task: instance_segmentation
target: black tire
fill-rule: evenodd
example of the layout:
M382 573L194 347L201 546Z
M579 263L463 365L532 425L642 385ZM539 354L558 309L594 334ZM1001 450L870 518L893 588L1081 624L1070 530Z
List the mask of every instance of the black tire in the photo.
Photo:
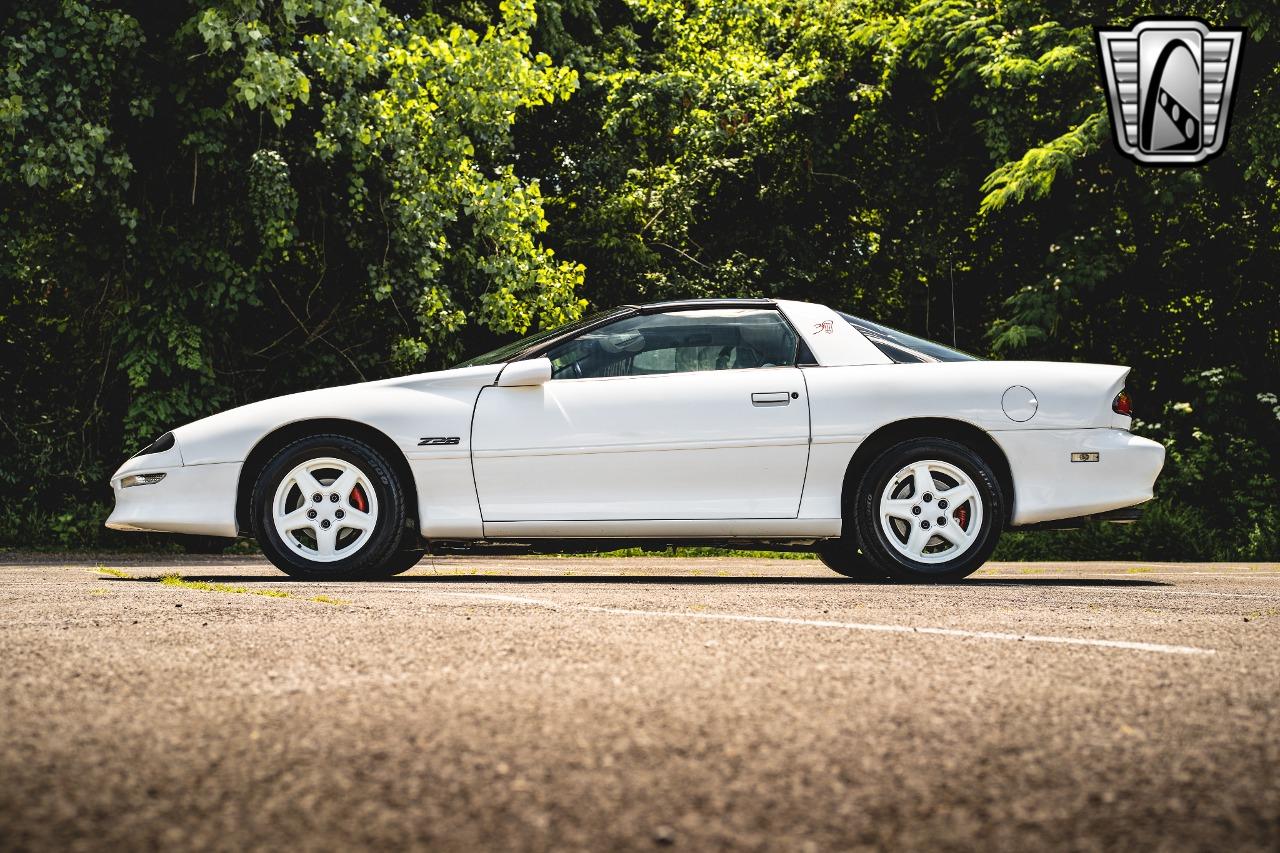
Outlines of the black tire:
M405 550L395 552L386 559L383 564L376 569L371 571L366 577L373 578L389 578L406 572L413 568L421 561L425 554L424 550Z
M819 559L829 568L835 572L851 579L867 581L882 581L887 579L888 575L874 566L860 553L854 540L841 538L819 542L816 551Z
M867 469L858 486L852 512L859 548L870 565L895 579L918 582L949 582L959 580L973 573L990 557L1003 530L1006 514L1006 504L998 481L990 465L971 448L954 440L935 438L920 438L906 441L883 452ZM880 522L879 510L881 495L900 471L914 462L934 460L955 466L973 482L977 500L981 501L981 520L967 549L953 558L934 562L925 562L913 559L893 545ZM929 509L921 514L921 523L929 524L931 514L938 511L935 504L924 503L929 497L920 495L921 506ZM958 525L960 520L947 514L956 512L957 507L949 507L942 514ZM938 538L935 549L944 550L948 543ZM907 499L915 499L914 493Z
M258 475L252 495L251 515L255 537L267 558L282 571L296 578L310 580L345 580L384 577L397 572L384 573L384 567L398 566L397 557L404 547L406 527L406 501L403 489L391 466L382 455L364 442L338 434L320 434L295 441L275 454ZM330 457L350 463L361 470L376 495L378 515L372 531L363 545L349 556L333 562L322 562L308 559L283 540L275 527L272 505L277 487L294 468L306 460Z

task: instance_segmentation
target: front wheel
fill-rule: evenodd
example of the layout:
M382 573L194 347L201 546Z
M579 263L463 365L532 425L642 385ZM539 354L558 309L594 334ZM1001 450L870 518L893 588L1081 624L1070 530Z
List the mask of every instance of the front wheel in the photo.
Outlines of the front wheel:
M389 578L404 573L415 567L425 555L425 550L405 550L395 552L383 562L381 566L370 573L368 577Z
M410 568L398 557L406 526L406 503L403 489L389 463L369 445L346 436L327 434L300 439L282 449L266 464L255 484L251 510L255 535L269 561L289 575L308 580L359 579L386 576Z
M1004 527L1005 503L995 474L983 458L967 446L948 439L912 439L881 453L864 475L857 490L854 509L858 544L867 561L888 575L901 580L942 582L958 580L974 572L989 558Z

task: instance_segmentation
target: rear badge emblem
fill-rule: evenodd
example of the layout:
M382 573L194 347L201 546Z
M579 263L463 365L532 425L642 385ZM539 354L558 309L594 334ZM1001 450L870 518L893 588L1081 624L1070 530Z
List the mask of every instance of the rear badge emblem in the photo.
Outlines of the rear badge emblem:
M1100 462L1100 452L1073 452L1071 455L1071 462L1075 463L1080 462Z

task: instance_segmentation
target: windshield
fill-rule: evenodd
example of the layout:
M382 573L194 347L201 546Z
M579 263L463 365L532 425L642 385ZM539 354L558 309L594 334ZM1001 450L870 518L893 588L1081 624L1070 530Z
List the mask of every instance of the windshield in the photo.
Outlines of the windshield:
M627 308L614 308L593 314L578 320L547 330L543 330L510 343L491 351L454 365L455 368L492 365L509 362L516 359L523 353L541 344L588 327L611 316L624 312Z
M946 362L982 360L968 353L842 312L836 312L846 321L865 336L888 357L899 363Z

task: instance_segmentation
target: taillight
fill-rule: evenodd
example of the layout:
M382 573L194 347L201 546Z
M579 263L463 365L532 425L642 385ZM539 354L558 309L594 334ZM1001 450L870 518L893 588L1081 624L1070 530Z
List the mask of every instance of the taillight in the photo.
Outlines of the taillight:
M1132 401L1126 390L1121 390L1114 399L1112 405L1112 410L1116 413L1125 416L1132 417Z

